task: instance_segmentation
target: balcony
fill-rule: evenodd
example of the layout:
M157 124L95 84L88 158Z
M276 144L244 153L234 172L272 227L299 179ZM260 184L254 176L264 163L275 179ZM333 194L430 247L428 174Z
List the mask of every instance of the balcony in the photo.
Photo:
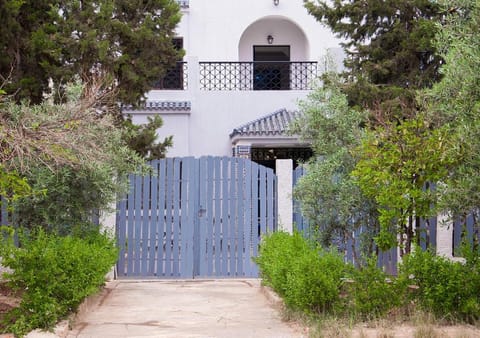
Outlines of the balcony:
M184 90L188 89L188 67L187 62L177 62L175 66L167 70L165 76L154 83L152 89L163 90Z
M317 62L290 62L268 61L259 61L255 62L200 62L200 89L209 91L216 90L312 90L314 80L317 78Z
M182 8L189 8L189 0L177 0L177 2L180 6Z
M249 91L253 90L257 91L264 90L274 91L295 90L312 90L314 82L318 75L317 70L317 62L282 62L258 61L256 62L199 62L198 67L190 70L199 73L199 89L205 91ZM163 78L154 83L153 89L160 90L188 90L188 84L189 70L186 62L177 62L177 65L168 70ZM190 74L195 79L197 78L196 74Z

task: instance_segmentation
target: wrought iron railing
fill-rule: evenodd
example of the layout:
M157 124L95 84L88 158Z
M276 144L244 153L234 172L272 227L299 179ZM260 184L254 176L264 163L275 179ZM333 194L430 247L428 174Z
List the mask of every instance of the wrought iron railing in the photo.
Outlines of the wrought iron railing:
M167 70L165 76L157 81L153 85L153 89L172 90L186 90L188 87L188 67L186 62L177 62L175 66Z
M177 0L177 2L180 6L182 8L188 8L189 6L189 0Z
M265 61L257 61L255 62L200 62L200 89L205 90L308 90L312 89L313 83L317 76L317 62L287 62Z

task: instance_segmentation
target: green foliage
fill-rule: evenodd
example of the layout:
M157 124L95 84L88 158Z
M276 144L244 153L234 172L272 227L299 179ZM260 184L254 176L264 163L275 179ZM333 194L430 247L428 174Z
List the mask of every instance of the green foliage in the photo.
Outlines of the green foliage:
M429 86L438 79L438 70L441 60L436 54L432 41L437 29L435 25L442 17L442 13L436 3L428 0L400 1L379 1L375 0L359 1L332 1L308 0L305 5L309 12L320 22L324 24L345 41L343 46L347 56L345 77L350 81L343 87L351 105L369 109L373 118L381 122L396 117L412 116L416 113L415 90Z
M454 159L447 155L452 141L447 129L443 128L432 129L421 114L414 118L393 124L387 124L365 134L361 146L357 149L358 162L352 174L357 178L358 185L367 196L377 201L379 207L381 231L376 240L381 250L386 250L397 245L396 234L400 234L402 240L399 244L408 254L414 236L413 217L429 218L435 214L438 197L436 191L426 186L431 182L437 182L446 178L450 169L455 164Z
M19 198L28 196L32 194L32 190L26 179L19 176L17 172L14 171L10 172L6 171L0 163L0 195L8 200L16 201Z
M259 255L256 259L256 263L258 264L263 280L265 284L271 286L279 295L284 296L286 292L286 287L285 282L287 278L287 274L290 269L292 261L294 260L298 253L308 249L309 245L300 234L296 233L292 236L284 232L275 232L263 238L260 246Z
M449 1L443 0L437 2L449 13L439 28L435 43L440 53L446 62L440 70L443 75L442 81L420 95L420 101L428 112L429 117L433 124L439 127L446 128L455 141L449 150L448 156L456 159L457 165L451 169L449 177L438 187L442 194L441 205L446 210L458 214L468 213L480 205L480 177L478 173L480 166L480 75L478 71L480 64L480 56L478 52L480 48L480 2L471 0L459 0Z
M11 268L13 272L6 274L6 278L11 286L22 293L21 306L9 313L6 320L15 319L6 326L6 332L12 332L18 335L22 335L35 328L50 329L62 318L76 309L84 298L96 292L104 282L105 275L117 260L117 250L113 242L107 234L100 234L96 228L83 225L75 236L60 237L53 234L47 234L41 228L29 233L20 233L20 247L10 246L2 248L3 265Z
M433 253L429 251L424 252L417 248L410 254L405 257L401 266L401 278L420 288L410 296L416 300L421 307L439 317L470 322L474 322L480 318L480 264L479 256L480 252L471 250L466 254L467 258L466 265L459 262L453 262L441 256L437 256Z
M392 309L401 305L403 294L403 284L396 281L382 271L376 264L377 260L377 256L372 256L363 267L353 270L350 276L351 283L345 283L345 312L350 313L354 318L371 320L383 317Z
M5 177L13 177L17 175L21 182L25 183L35 192L15 201L18 222L25 227L42 226L49 229L63 232L73 225L90 219L92 210L107 209L117 196L127 189L126 174L140 170L144 161L128 147L124 139L122 130L116 128L110 115L99 115L95 107L103 94L96 93L89 97L82 96L82 87L77 84L68 88L67 96L70 100L62 104L55 104L47 100L40 105L18 104L8 101L0 106L0 136L0 161Z
M260 248L260 253L256 261L259 266L263 280L284 298L286 305L294 309L319 313L331 310L339 300L339 292L343 276L350 267L344 264L342 257L338 253L331 251L325 251L304 239L301 234L297 233L290 235L286 233L276 232L264 239Z
M377 227L375 206L371 199L365 197L350 175L355 166L356 160L352 152L358 145L363 133L362 127L366 119L366 114L348 106L347 98L339 89L341 85L335 78L330 78L330 84L316 89L299 105L303 116L293 123L291 132L297 134L304 140L311 143L316 156L307 164L307 174L300 179L294 190L295 198L301 202L302 213L319 229L318 233L322 244L327 247L331 245L332 237L349 239L355 228L362 225L370 228L371 233L375 233Z
M138 155L147 160L151 160L163 158L166 156L167 149L173 145L172 136L167 137L161 142L157 142L157 131L163 124L162 118L158 115L154 115L154 117L148 117L148 124L138 125L132 123L131 117L126 118L124 122L125 134L125 139L130 149L134 150Z
M171 41L175 27L180 19L180 8L175 0L159 0L139 2L132 0L103 1L81 0L68 1L52 0L3 0L0 9L0 17L5 18L0 29L0 75L7 79L6 91L17 99L27 99L36 104L41 102L44 94L50 91L49 80L52 79L57 90L55 94L62 95L64 84L70 81L78 74L87 78L98 74L112 79L118 93L119 101L125 104L137 104L151 87L152 83L164 74L165 70L183 55L176 51Z

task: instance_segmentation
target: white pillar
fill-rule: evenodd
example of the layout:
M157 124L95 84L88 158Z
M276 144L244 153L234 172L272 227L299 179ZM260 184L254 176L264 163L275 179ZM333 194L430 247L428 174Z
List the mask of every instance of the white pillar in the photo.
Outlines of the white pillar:
M116 238L116 203L113 201L108 210L102 210L100 214L100 222L101 230L107 232L112 238ZM114 280L116 275L115 271L116 267L114 265L105 277L107 281Z
M276 160L276 171L278 186L278 224L279 230L288 232L289 233L293 233L293 203L292 199L293 181L292 173L293 171L293 160L289 159L284 160Z
M436 251L437 255L442 256L451 259L453 256L452 247L453 249L453 226L452 222L449 217L445 214L441 214L437 216L437 230Z

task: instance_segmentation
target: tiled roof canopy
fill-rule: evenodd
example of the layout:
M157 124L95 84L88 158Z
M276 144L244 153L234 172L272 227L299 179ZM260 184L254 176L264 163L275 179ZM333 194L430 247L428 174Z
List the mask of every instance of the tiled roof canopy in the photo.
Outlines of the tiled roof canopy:
M187 111L191 110L191 101L146 101L144 105L140 107L135 107L129 106L125 107L125 110L130 111L146 110L175 111Z
M300 113L296 111L287 111L286 109L282 109L275 112L262 117L253 121L249 122L234 129L230 135L230 139L236 136L264 136L285 135L286 137L286 132L290 123L300 115Z

